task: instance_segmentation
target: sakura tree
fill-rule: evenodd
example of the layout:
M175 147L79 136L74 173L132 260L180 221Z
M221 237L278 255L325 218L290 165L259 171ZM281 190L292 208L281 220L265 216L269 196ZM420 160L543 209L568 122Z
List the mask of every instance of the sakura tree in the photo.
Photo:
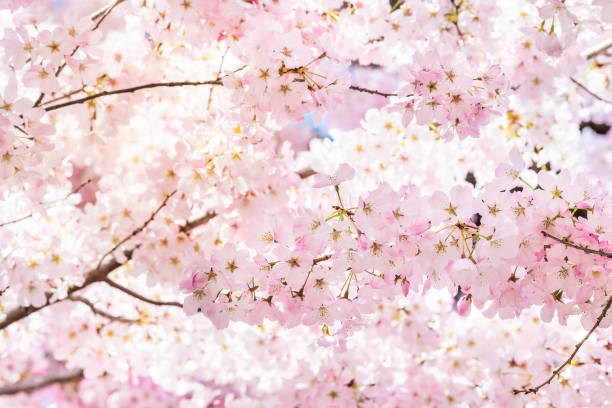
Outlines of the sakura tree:
M612 399L612 73L612 2L608 0L374 0L116 0L111 2L70 0L0 0L0 242L0 407L463 407L610 406Z

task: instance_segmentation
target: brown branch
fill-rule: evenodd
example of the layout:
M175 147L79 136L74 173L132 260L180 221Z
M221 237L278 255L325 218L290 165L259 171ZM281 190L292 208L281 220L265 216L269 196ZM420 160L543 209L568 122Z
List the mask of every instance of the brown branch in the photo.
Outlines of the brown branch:
M349 89L361 92L378 95L386 97L397 96L399 96L395 93L386 93L379 91L360 87L355 85L350 85Z
M300 178L304 179L316 174L316 173L313 169L309 168L305 168L297 172Z
M540 232L545 236L565 245L584 252L589 254L593 254L603 256L608 258L612 258L612 253L608 253L600 250L595 250L585 247L577 245L570 241L566 238L561 239L554 236L544 231Z
M45 102L40 104L42 106L47 105L51 103L56 102L60 100L69 98L74 95L78 93L83 92L85 87L82 87L82 88L75 90L69 92L65 94L46 101Z
M202 225L206 224L213 218L217 215L214 211L209 211L204 215L193 220L187 222L179 228L179 231L186 234L192 230Z
M91 31L97 30L102 22L117 5L125 1L126 0L116 0L113 4L104 8L90 17L91 20L94 21L98 20L94 27ZM54 75L58 77L67 64L65 60L57 69ZM42 91L33 106L34 107L40 106L45 95ZM80 47L78 44L72 51L70 55L71 57L74 56Z
M222 56L221 59L218 71L216 76L216 80L222 79L221 78L221 73L223 66L225 58L230 48L229 46L228 46ZM207 104L207 109L210 109L210 106L212 102L212 98L214 87L211 87L209 91L208 103Z
M78 291L94 283L104 281L109 274L124 265L113 258L100 267L89 270L85 275L85 280L79 285L72 286L67 289L67 297ZM46 303L39 307L29 306L25 307L21 306L8 311L5 320L0 323L0 330L4 329L10 325L23 319L34 313L54 304L67 299L62 299L52 302L50 301L52 294L48 293ZM193 229L205 224L216 215L213 211L205 216L186 223L181 229L182 232L187 233ZM127 260L131 260L134 251L141 246L137 245L123 253Z
M23 392L28 393L55 384L69 383L70 382L79 381L84 377L84 373L82 369L76 369L67 371L60 373L53 373L47 376L28 378L13 384L2 386L0 388L0 395L14 395Z
M115 288L127 294L144 302L159 306L173 306L181 308L183 307L182 303L177 302L173 301L166 302L153 300L139 294L111 280L110 278L106 277L103 281L110 286Z
M161 210L161 209L165 207L168 201L177 191L175 189L172 193L168 194L160 205L142 225L134 230L128 235L122 239L112 248L103 255L98 263L97 268L99 268L106 257L111 254L116 250L123 244L139 233L142 232Z
M608 299L606 304L602 311L598 317L596 322L594 325L582 340L576 345L574 350L567 360L556 369L548 379L539 385L535 387L519 390L514 388L513 393L516 395L521 393L528 394L532 393L535 394L544 386L551 383L554 378L569 364L570 364L577 353L582 346L588 339L593 332L594 332L606 315L612 304L612 294Z
M124 323L141 323L140 319L131 319L119 316L115 316L95 307L93 303L87 299L83 297L79 296L72 296L68 298L73 301L79 302L85 304L93 313L104 317L112 321L116 321Z
M24 220L29 218L33 216L33 212L29 214L21 217L10 221L5 222L0 224L0 227L4 227L4 226L16 223Z
M152 83L121 89L110 91L104 91L78 99L50 106L43 108L47 111L51 111L72 105L79 104L101 97L125 93L132 93L139 90L160 87L173 87L188 86L211 85L222 85L222 80L211 80L209 81L205 81L195 82L191 81L175 82L168 82Z
M315 265L321 262L327 261L327 260L331 259L332 255L330 254L313 259L313 265Z
M67 199L72 195L77 193L83 188L87 185L93 181L90 179L84 182L69 193L62 199L60 199L46 203L44 208L50 208L54 206L52 205ZM29 214L13 220L2 223L0 223L0 228L2 227L22 221L31 217L35 214L31 213Z
M93 22L94 21L99 18L99 19L96 24L92 30L93 31L97 30L102 22L103 22L110 13L116 6L125 1L126 0L116 0L113 4L107 7L102 13L102 14L97 13L91 18Z
M609 103L612 104L612 101L601 97L593 92L581 83L576 80L575 78L571 77L570 76L570 80L574 83L580 88L582 89L590 95L595 98L603 102Z
M609 43L586 55L585 59L591 59L601 54L606 52L608 49L612 48L612 42Z
M26 135L27 136L29 136L27 132L19 126L17 125L13 125L14 128L18 130L22 133Z
M458 21L459 15L459 11L462 2L458 4L457 4L455 0L450 0L455 10L455 18L456 20L451 21L454 26L455 26L459 36L463 38L463 33L459 26Z
M123 265L115 259L113 259L98 268L94 268L86 273L84 282L79 285L70 286L67 290L67 295L69 296L75 292L84 288L96 282L100 282L110 273ZM65 299L51 301L52 294L47 292L47 301L43 305L38 307L32 306L22 306L9 310L4 321L0 322L0 330L1 330L18 321L25 318L30 315ZM134 250L138 248L138 245L136 247L124 252L125 257L129 260L132 256Z

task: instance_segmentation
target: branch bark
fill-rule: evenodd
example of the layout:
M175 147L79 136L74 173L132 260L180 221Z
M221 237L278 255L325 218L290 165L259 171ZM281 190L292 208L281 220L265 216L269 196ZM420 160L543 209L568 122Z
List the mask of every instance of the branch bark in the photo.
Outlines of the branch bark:
M73 301L82 303L86 305L93 313L104 317L112 321L116 321L124 323L135 323L137 324L142 322L138 319L131 319L119 316L115 316L108 313L100 309L96 308L92 302L85 298L80 296L71 296L69 299Z
M612 101L601 97L593 92L584 85L571 76L570 80L580 88L582 89L590 95L600 101L612 104Z
M167 195L161 204L142 225L134 230L127 236L122 239L112 248L103 255L98 263L97 268L99 268L106 257L111 254L116 250L123 244L139 233L144 230L150 222L152 222L155 217L167 203L170 198L178 191L174 190L173 192Z
M89 270L85 275L85 279L83 283L79 285L72 286L67 289L67 295L68 297L74 293L94 283L104 281L109 274L123 265L113 258L99 267ZM52 294L48 293L46 303L39 307L29 306L20 306L8 311L7 315L4 321L0 322L0 330L4 329L10 325L23 319L30 315L68 298L52 301L51 302ZM187 233L196 228L205 224L217 215L213 212L210 212L206 215L187 223L179 229L183 232ZM127 260L131 259L134 252L141 246L137 245L130 249L123 252Z
M520 390L516 389L512 390L515 395L522 393L526 394L526 395L531 393L536 394L540 389L546 385L551 383L554 378L569 364L570 364L577 353L582 346L596 329L600 324L603 319L606 315L612 304L612 294L608 299L606 304L602 311L598 317L596 322L594 325L581 341L576 345L574 350L570 356L556 369L555 369L551 375L547 380L535 387L522 389Z
M95 25L91 31L94 31L98 29L100 25L104 20L116 6L125 1L126 0L116 0L114 3L93 14L90 18L93 22L97 21ZM36 107L40 106L45 95L42 91L39 96L35 102L33 106ZM57 69L54 75L58 77L61 72L67 64L65 60ZM80 46L78 44L72 51L70 55L72 58L78 50Z
M567 239L561 239L550 234L544 231L540 232L545 236L565 245L584 252L589 254L593 254L603 256L608 258L612 258L612 253L608 253L600 250L595 250L585 247L580 246L573 243Z
M590 53L586 55L585 59L591 59L601 54L605 53L608 49L612 48L612 42L610 42L597 49Z
M110 91L104 91L74 100L50 106L44 108L46 112L77 104L81 104L94 99L106 96L127 93L132 93L144 89L148 89L160 87L172 87L189 86L212 85L222 85L222 82L219 78L218 80L200 81L167 82L152 83L126 88Z
M350 85L349 89L361 92L378 95L386 97L397 96L399 96L395 93L385 93L377 90L373 90L365 88L360 87L355 85Z
M54 373L47 376L28 378L13 384L0 387L0 395L12 395L24 392L28 393L55 384L59 384L77 381L81 380L84 376L83 369L76 369L74 370L67 371L60 373Z
M181 308L183 307L182 303L173 301L163 302L165 301L158 301L150 299L131 290L113 281L108 277L103 280L110 286L115 288L131 296L144 302L159 306L172 306Z

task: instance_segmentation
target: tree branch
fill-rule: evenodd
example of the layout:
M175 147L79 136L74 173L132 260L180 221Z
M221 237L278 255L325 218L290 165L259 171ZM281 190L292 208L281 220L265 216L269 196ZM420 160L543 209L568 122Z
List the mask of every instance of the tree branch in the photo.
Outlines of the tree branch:
M97 30L102 22L103 22L110 13L116 6L125 1L126 0L116 0L112 5L108 6L104 9L94 14L91 18L92 21L99 19L96 24L92 30L93 31Z
M212 211L208 211L205 215L195 219L187 222L179 228L179 231L186 234L192 230L202 225L206 224L213 218L217 216L216 212Z
M63 201L67 199L72 195L77 193L83 188L87 185L93 181L90 179L84 182L74 189L69 193L62 199L57 199L57 200L46 203L44 208L51 208L55 204L59 202ZM22 221L31 217L35 214L31 213L29 214L13 220L2 223L0 223L0 227L2 227Z
M314 170L309 167L307 168L305 168L297 172L300 178L304 179L316 174L317 174Z
M555 369L550 377L545 381L539 385L535 387L519 390L514 388L513 393L516 395L521 393L528 394L532 393L535 394L544 386L551 383L554 378L569 364L570 364L577 353L582 346L599 325L606 315L612 304L612 294L608 299L606 304L602 311L598 317L596 322L594 325L582 340L576 345L574 350L567 360L556 369Z
M93 313L104 317L112 321L116 321L124 323L141 323L140 319L131 319L119 316L115 316L108 313L100 309L96 308L92 302L85 298L80 296L72 296L68 298L73 301L79 302L85 304Z
M22 392L28 393L55 384L61 384L81 380L84 376L83 369L75 369L73 370L67 371L60 373L54 373L46 376L29 378L16 383L0 387L0 395L13 395Z
M67 297L78 291L94 283L104 281L109 274L123 265L113 258L98 268L91 269L85 275L85 279L83 283L79 285L72 286L67 289ZM4 329L13 323L20 321L28 316L56 303L60 302L67 299L62 299L51 302L52 294L48 293L46 303L39 307L29 306L25 307L23 306L17 307L9 311L4 321L0 322L0 330ZM203 217L188 222L180 228L181 232L188 233L189 231L205 224L217 214L210 212ZM134 251L140 247L140 244L128 250L124 251L124 255L127 260L131 260Z
M145 297L111 280L110 278L106 277L103 281L109 285L127 294L144 302L159 306L173 306L181 308L183 307L182 303L171 301L170 302L158 301L151 299Z
M155 217L167 203L170 198L178 191L174 190L172 193L168 194L160 205L142 225L134 230L127 236L122 239L112 248L103 255L98 263L97 268L99 268L102 263L107 256L111 254L116 250L124 243L142 231L147 227L150 222L152 222Z
M386 97L397 96L399 96L395 93L386 93L379 91L360 87L355 85L350 85L349 89L361 92L378 95Z
M577 245L565 238L563 239L558 238L544 231L540 232L545 236L565 245L584 252L589 254L593 254L603 256L608 258L612 258L612 253L604 252L600 250L595 250Z
M117 5L125 1L126 0L117 0L111 5L107 6L98 12L94 13L90 18L93 22L94 21L98 20L94 27L93 27L91 31L97 30L102 22L110 13ZM33 106L34 107L40 106L45 95L42 91ZM57 69L54 75L58 77L61 72L67 64L65 60ZM74 56L80 47L78 44L72 51L70 55L71 57Z
M574 83L580 88L582 89L590 95L600 101L612 104L612 101L601 97L593 92L581 83L576 80L575 78L571 77L570 76L570 80Z
M458 35L463 38L463 33L459 26L458 21L459 13L461 12L459 11L462 2L458 5L455 0L450 0L453 7L454 7L455 11L455 15L451 22L456 27Z
M132 93L139 90L161 87L199 86L200 85L222 85L222 82L220 79L214 80L195 82L191 81L175 82L168 82L152 83L121 89L110 91L104 91L78 99L50 106L43 108L47 111L51 111L72 105L79 104L101 97L125 93Z
M591 59L601 54L606 52L608 49L612 48L612 42L611 42L604 45L590 53L586 55L585 59Z

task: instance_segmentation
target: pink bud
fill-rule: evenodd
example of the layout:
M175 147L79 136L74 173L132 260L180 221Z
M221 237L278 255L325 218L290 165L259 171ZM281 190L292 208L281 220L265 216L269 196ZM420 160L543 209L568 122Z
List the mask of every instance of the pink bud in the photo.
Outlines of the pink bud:
M471 308L472 300L472 296L473 295L469 294L468 295L462 298L459 302L458 307L458 311L459 315L464 316L465 316L469 315Z
M410 288L410 282L408 281L404 281L406 282L402 284L402 291L405 297L406 296L407 296L409 292Z

